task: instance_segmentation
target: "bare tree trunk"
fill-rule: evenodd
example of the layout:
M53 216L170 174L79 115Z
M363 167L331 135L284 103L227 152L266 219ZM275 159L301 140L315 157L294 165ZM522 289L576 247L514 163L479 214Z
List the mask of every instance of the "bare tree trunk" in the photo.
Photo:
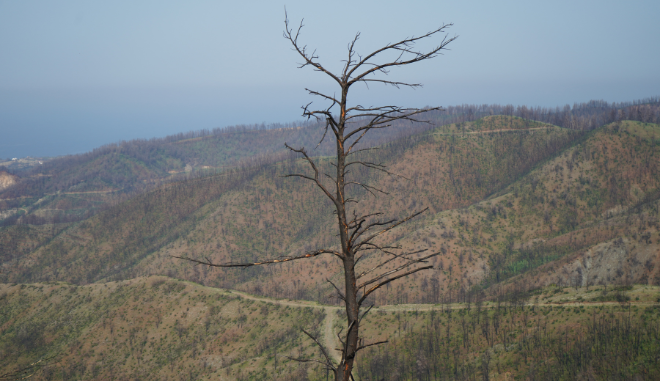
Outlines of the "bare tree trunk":
M357 299L357 294L353 258L349 258L344 261L346 296L346 313L348 326L348 330L346 338L346 344L336 379L339 380L350 380L351 375L358 347L359 333L359 307Z

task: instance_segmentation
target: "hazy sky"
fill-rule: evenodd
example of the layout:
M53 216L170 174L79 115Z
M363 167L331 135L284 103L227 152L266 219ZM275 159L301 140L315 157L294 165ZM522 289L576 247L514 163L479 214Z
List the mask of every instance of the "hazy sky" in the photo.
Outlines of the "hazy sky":
M364 105L385 103L410 106L500 103L553 106L598 99L622 101L660 95L660 1L349 1L141 1L60 1L0 0L0 158L55 155L84 152L106 143L237 124L299 121L301 105L313 100L303 89L307 87L333 92L332 83L319 73L295 67L300 60L282 35L285 4L292 24L305 18L301 41L316 50L325 66L339 69L348 43L358 30L362 34L356 50L364 53L404 37L421 34L445 23L455 23L448 33L460 36L443 56L430 61L391 72L390 79L424 82L424 89L415 90L375 87L354 89L351 99Z

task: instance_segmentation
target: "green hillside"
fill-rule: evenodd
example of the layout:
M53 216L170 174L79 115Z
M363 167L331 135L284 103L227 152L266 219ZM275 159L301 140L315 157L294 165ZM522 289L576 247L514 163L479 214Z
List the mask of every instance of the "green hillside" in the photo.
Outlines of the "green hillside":
M161 277L154 277L85 286L75 286L62 283L19 285L0 285L0 297L3 307L0 316L0 375L44 359L45 367L39 369L38 379L146 379L153 380L186 378L207 380L220 378L245 379L251 373L257 378L279 379L277 375L306 374L306 370L282 356L312 355L315 351L303 337L301 327L318 336L326 311L321 308L296 308L241 299L227 291L207 288Z
M624 291L600 287L587 292L571 293L572 304L538 303L540 299L560 299L551 295L570 294L560 287L538 290L528 306L511 299L508 303L477 303L473 305L463 305L461 309L451 309L451 305L439 312L423 312L413 311L379 314L376 325L398 327L398 335L391 338L388 344L367 351L358 362L357 373L360 380L479 379L502 380L570 380L657 379L660 375L657 359L660 352L660 305L640 302L631 303L574 302L591 294L601 298L616 296L625 301L631 297L640 300L647 296L657 296L657 288L647 286Z

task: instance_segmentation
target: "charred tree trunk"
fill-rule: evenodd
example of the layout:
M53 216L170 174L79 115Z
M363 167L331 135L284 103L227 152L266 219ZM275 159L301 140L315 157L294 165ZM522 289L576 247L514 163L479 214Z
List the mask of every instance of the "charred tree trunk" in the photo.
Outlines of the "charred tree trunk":
M327 138L333 139L336 146L335 176L325 173L304 147L296 148L286 145L290 151L299 155L309 168L308 173L294 173L286 176L301 178L314 183L333 204L338 226L339 248L325 248L295 256L264 260L257 262L216 264L207 259L202 260L186 257L176 257L207 266L222 267L246 267L313 258L328 254L342 262L344 274L344 290L330 282L346 307L346 330L342 339L342 356L338 365L330 358L328 350L315 337L303 330L321 349L324 360L290 358L302 362L316 361L335 373L335 380L350 381L357 353L362 349L385 342L366 343L359 335L361 320L370 310L360 315L361 308L370 294L391 282L417 272L433 268L428 260L441 252L427 253L427 249L408 251L397 245L382 242L383 235L427 210L419 210L402 219L389 219L380 212L359 210L355 193L350 191L352 187L361 188L368 196L379 197L388 193L350 174L349 167L354 166L382 172L391 176L398 176L388 171L384 164L365 160L353 154L373 149L361 144L362 138L372 130L387 128L395 121L423 122L416 118L425 112L442 110L438 107L421 109L395 106L349 106L347 100L349 89L356 84L382 84L397 87L418 87L422 85L378 78L378 75L388 74L390 69L436 58L455 38L443 34L453 24L446 24L418 37L410 37L395 43L391 43L362 57L354 50L359 34L348 44L348 57L340 74L334 74L319 63L317 56L298 41L302 24L294 31L286 18L284 36L303 60L299 68L309 67L334 79L340 90L340 98L308 89L308 93L330 103L326 109L310 109L311 102L303 107L303 116L325 122L324 132L319 145ZM418 41L445 35L439 45L425 51L416 49ZM357 265L368 255L372 261L368 269ZM388 53L396 53L394 60L378 61ZM386 264L394 264L393 269L385 269Z

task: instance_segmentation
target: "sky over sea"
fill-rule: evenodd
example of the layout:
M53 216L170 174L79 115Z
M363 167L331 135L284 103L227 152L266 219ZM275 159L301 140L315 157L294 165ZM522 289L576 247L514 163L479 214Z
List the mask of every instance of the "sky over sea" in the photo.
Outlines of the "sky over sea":
M0 0L0 157L53 156L86 152L104 144L139 138L145 139L183 132L242 124L295 122L302 119L300 106L316 100L305 92L305 87L334 94L333 81L309 68L297 69L301 60L282 36L285 5L292 26L305 19L299 42L316 51L322 64L338 72L346 55L347 45L358 31L361 35L355 49L364 55L388 43L424 33L447 23L453 23L447 34L460 36L441 57L412 66L392 69L387 79L424 83L424 87L416 90L377 86L352 88L349 101L363 105L440 106L492 103L552 107L597 99L620 102L660 95L660 25L660 1L337 1L122 1L63 1ZM429 48L440 41L436 39L419 46Z

